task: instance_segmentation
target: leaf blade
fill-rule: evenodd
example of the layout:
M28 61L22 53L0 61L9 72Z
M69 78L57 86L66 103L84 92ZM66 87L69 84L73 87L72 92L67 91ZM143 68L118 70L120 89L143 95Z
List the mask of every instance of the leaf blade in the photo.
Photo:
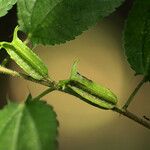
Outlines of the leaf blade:
M19 150L25 149L32 150L44 150L42 149L48 150L50 149L55 150L56 146L56 140L57 128L56 130L58 123L57 125L56 115L50 106L43 102L36 100L38 101L31 101L27 103L18 104L16 103L11 103L4 108L4 109L0 111L0 128L0 149Z
M51 45L63 43L69 40L73 39L91 26L95 24L98 20L108 15L114 11L116 7L120 6L121 4L124 0L115 0L113 1L109 0L105 1L99 0L81 0L83 1L77 0L70 1L66 0L47 0L43 2L42 0L29 1L25 0L18 0L18 11L19 23L23 31L29 34L30 37L32 42L36 44L49 44ZM27 10L28 7L28 11L20 11L23 10Z
M145 1L136 0L130 13L126 23L124 34L124 45L125 53L130 64L132 69L137 73L135 74L141 74L145 76L149 76L150 79L150 76L150 33L150 1L143 0Z
M1 17L5 16L8 12L8 10L10 10L17 1L18 0L0 0L0 5L1 3L0 8L0 17Z

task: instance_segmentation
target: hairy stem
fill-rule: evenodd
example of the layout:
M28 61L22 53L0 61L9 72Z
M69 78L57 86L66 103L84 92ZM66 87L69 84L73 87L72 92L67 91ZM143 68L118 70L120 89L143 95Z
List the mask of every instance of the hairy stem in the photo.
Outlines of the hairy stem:
M114 107L113 110L114 111L125 116L134 121L140 124L149 129L150 129L150 123L149 123L142 118L139 117L132 113L127 110L121 109L117 107Z
M0 71L3 75L4 74L10 75L16 77L20 77L20 74L17 72L10 69L8 69L0 65Z
M20 77L26 80L32 81L33 82L38 83L45 86L51 87L55 87L55 83L56 84L53 80L53 82L48 79L38 80L35 79L30 76L27 75L22 73L19 73L15 71L4 67L0 65L0 73L5 74L16 77Z
M54 90L59 90L57 91L65 92L66 94L66 91L61 88L61 91L59 88L57 83L56 82L52 82L45 80L37 80L27 75L19 73L15 71L8 69L4 67L0 66L0 72L16 77L21 77L27 80L40 84L48 87L51 87L47 89L38 96L35 98L39 97L37 98L41 98L47 94ZM149 123L145 120L144 119L139 117L132 113L124 109L121 109L117 107L115 107L111 110L113 111L123 115L136 122L140 124L149 129L150 129L150 123ZM72 94L68 92L67 92L68 94ZM74 96L76 96L75 94ZM142 83L143 85L143 82Z
M135 96L138 92L139 90L142 86L147 80L147 79L148 78L144 77L137 86L134 91L133 91L124 105L123 108L124 109L126 110L130 104L133 100Z

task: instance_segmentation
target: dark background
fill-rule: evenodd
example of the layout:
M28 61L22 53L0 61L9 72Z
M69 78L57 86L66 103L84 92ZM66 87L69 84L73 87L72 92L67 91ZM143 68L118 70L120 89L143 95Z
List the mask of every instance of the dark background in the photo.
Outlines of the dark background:
M6 16L0 18L0 41L10 41L12 40L12 36L14 28L17 24L17 23L16 6L14 6L9 12ZM8 85L8 77L5 75L0 75L0 107L1 107L5 104L6 104L7 87L8 87L9 83ZM0 52L0 64L7 55L6 52L2 49ZM9 67L9 64L8 65Z

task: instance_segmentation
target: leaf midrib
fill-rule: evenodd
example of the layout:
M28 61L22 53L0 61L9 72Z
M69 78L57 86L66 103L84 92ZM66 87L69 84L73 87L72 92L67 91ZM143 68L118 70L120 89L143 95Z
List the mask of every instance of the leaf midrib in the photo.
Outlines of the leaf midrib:
M53 6L47 13L39 23L39 24L36 25L35 30L31 31L34 33L34 31L38 28L36 27L40 26L45 19L49 14L50 13L61 3L65 0L60 0L60 1L56 3L57 4ZM32 27L32 22L31 22L33 15L32 15L34 11L35 5L36 4L34 4L31 14L30 21ZM32 38L32 35L31 36Z
M36 136L36 141L38 141L36 145L36 150L42 150L42 145L39 134L38 135L38 130L36 125L32 116L32 114L28 108L27 107L26 111L28 114L30 120L30 124L31 122L33 127L34 127L35 132L34 133L36 134L35 138Z
M17 150L17 146L18 146L17 142L18 142L19 131L22 119L22 118L24 111L25 105L20 105L22 106L20 112L19 117L18 115L18 119L14 130L14 135L13 139L12 146L11 150Z
M24 104L20 104L18 107L18 108L11 116L8 120L3 127L3 129L1 129L0 136L2 136L2 134L5 130L9 124L19 112L20 114L21 112L24 108ZM16 150L16 146L17 144L16 143L18 139L18 134L16 129L20 128L20 124L17 125L18 128L15 128L16 131L15 131L17 134L15 138L12 143L13 144L11 150ZM19 118L18 123L20 123L22 115L22 113Z

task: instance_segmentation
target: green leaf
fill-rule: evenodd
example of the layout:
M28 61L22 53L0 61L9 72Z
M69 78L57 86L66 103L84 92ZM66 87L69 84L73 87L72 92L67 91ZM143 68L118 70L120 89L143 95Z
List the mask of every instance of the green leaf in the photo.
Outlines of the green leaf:
M150 1L148 0L135 0L134 4L129 14L126 24L124 34L124 46L126 55L129 62L132 68L136 73L137 74L141 74L145 76L149 76L150 79Z
M0 111L0 150L55 150L57 146L56 142L57 132L57 126L58 124L56 119L56 115L51 106L50 106L44 102L36 100L36 101L29 100L30 97L28 97L28 101L26 103L22 103L18 104L18 103L11 102Z
M17 1L18 0L0 0L0 17L1 17L7 14L8 10L10 10L12 7Z
M107 16L114 11L115 11L115 8L119 7L124 0L43 0L33 0L35 1L27 0L18 0L18 12L19 24L24 32L26 32L29 36L32 42L38 44L40 43L45 44L58 44L66 42L66 41L74 39L77 35L80 35L83 31L87 30L90 26L94 25L97 21Z

